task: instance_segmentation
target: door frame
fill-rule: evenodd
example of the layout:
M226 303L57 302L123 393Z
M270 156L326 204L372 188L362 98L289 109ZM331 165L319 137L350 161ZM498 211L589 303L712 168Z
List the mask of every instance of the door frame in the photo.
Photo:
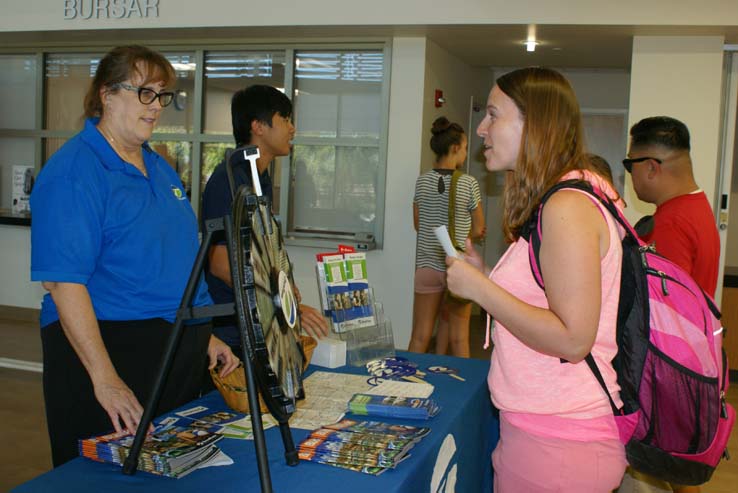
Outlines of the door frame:
M713 206L720 239L720 256L718 278L718 284L715 298L717 306L721 306L722 294L728 235L730 202L735 155L736 135L736 119L738 115L738 45L725 45L724 68L724 83L723 92L721 145L719 151L719 170Z

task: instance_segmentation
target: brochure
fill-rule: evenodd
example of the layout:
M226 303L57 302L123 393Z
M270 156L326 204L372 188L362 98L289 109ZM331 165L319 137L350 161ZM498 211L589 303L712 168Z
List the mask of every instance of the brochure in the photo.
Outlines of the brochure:
M409 452L420 439L428 433L431 429L402 425L396 425L374 421L361 421L345 419L313 431L298 447L298 455L301 460L311 461L348 469L367 474L378 475L388 469L394 468L409 457Z
M397 418L424 420L434 416L439 412L440 408L434 400L422 398L410 398L395 396L389 396L362 394L354 394L348 404L348 411L358 415L379 416Z
M143 471L174 478L183 477L195 469L216 463L233 463L214 444L223 437L208 430L209 425L202 427L193 424L189 426L160 425L153 433L147 436L142 447L138 462L138 469ZM127 432L120 432L79 440L80 455L93 460L116 464L122 466L127 457L135 436Z

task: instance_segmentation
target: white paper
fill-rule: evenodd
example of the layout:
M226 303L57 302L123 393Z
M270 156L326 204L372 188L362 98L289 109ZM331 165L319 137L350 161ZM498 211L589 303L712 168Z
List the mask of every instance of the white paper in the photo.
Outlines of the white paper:
M251 440L253 440L253 430L251 420L251 416L247 414L242 419L224 424L217 433L229 438ZM262 414L262 424L264 430L268 429L277 425L276 420L269 414Z
M297 409L290 419L289 423L291 428L296 428L313 430L325 425L339 421L345 414L348 402L355 393L366 393L371 387L367 381L370 377L366 375L354 375L316 371L304 380L306 399L297 402Z
M449 235L448 231L445 225L442 225L434 229L434 233L442 246L447 256L456 258L460 257L458 253L454 247Z
M386 380L365 393L375 395L394 396L410 398L428 398L434 390L433 385L426 383L419 383L405 382L393 380Z

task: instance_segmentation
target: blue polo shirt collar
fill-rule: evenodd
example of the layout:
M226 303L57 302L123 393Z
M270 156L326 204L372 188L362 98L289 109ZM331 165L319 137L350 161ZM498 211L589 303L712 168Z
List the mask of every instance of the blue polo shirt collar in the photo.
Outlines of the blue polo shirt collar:
M88 144L99 158L101 163L106 169L114 171L115 170L126 172L136 173L134 169L119 156L106 139L97 127L100 120L99 117L86 118L84 128L81 134L82 139ZM151 151L148 142L144 142L142 146L144 150Z

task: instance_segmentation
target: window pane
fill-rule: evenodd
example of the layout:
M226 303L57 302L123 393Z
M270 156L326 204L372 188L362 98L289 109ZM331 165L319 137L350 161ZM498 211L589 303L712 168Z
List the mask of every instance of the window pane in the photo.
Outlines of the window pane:
M196 68L194 53L173 53L165 52L164 55L172 65L178 78L173 89L177 92L177 96L172 104L163 110L155 131L161 133L193 133L194 109L191 104L194 99L194 92Z
M14 189L14 175L17 173L23 173L26 171L21 168L14 172L14 166L34 168L34 144L33 139L23 138L0 138L0 211L4 214L9 212L13 209ZM21 190L16 189L16 193Z
M234 144L222 143L208 143L202 145L201 183L200 190L204 191L206 184L216 167L224 158L228 148L233 148Z
M46 129L55 130L76 130L82 128L84 109L84 98L103 54L49 54L46 60L45 75L47 101L46 110ZM187 104L194 90L195 64L193 55L185 53L164 53L168 60L173 64L177 77L175 89L182 91L173 104L162 112L156 131L163 133L183 133L192 131L193 118L191 105Z
M325 233L366 232L373 233L376 216L376 203L379 153L376 147L347 147L303 145L295 145L293 152L293 160L290 190L291 204L290 231L299 232L321 232Z
M46 59L45 74L46 107L45 128L52 130L77 130L82 129L84 109L84 98L102 54L49 54Z
M295 83L295 108L297 137L360 138L368 138L379 139L381 123L381 92L383 76L383 53L379 51L354 51L350 52L300 52L296 54Z
M230 104L232 96L236 91L255 84L261 84L272 85L282 91L284 87L285 57L283 50L271 52L206 52L205 57L204 132L211 134L221 134L232 135Z
M176 141L151 141L150 145L154 151L161 155L177 173L184 186L188 199L191 200L192 178L192 168L191 163L192 159L192 145L190 142Z
M202 161L201 184L201 192L204 192L205 187L216 166L224 160L227 150L235 148L233 144L223 143L208 143L202 145ZM279 166L273 161L269 166L269 171L272 182L273 200L272 209L275 214L279 214L280 206L280 179L281 175Z
M17 129L32 129L36 126L34 121L36 104L36 78L37 72L36 59L34 55L0 55L0 109L0 128Z

